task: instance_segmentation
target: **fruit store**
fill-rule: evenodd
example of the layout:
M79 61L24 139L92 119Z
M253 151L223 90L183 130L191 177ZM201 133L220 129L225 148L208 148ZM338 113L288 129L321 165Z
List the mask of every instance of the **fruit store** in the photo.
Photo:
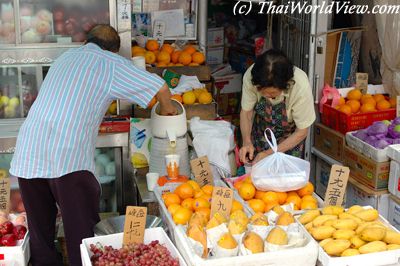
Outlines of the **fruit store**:
M83 265L221 266L226 265L302 265L307 266L400 265L400 84L399 80L400 6L396 1L308 1L156 0L110 0L90 1L0 0L0 266Z

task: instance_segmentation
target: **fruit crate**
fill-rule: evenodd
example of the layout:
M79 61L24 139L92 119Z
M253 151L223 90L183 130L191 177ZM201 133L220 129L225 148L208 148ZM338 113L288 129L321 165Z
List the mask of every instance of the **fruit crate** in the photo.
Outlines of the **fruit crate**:
M382 111L378 111L374 112L364 113L348 115L336 109L328 104L323 104L323 110L321 114L321 119L323 124L331 128L344 134L350 131L354 131L359 129L363 129L373 124L373 122L385 120L393 120L396 116L396 109L394 108Z
M387 155L388 147L387 147L383 149L378 149L372 146L358 138L353 135L354 131L350 132L348 132L345 137L347 145L357 151L377 162L384 162L389 161L389 157Z
M102 244L103 246L107 245L117 249L122 247L123 237L123 233L117 233L119 234L114 234L83 239L80 247L81 253L81 257L83 266L92 266L92 261L91 263L90 257L92 254L90 250L90 245L92 244L96 245L98 243ZM179 266L185 266L187 265L181 255L177 249L168 237L164 230L160 227L153 228L145 229L144 240L145 244L149 243L154 240L158 240L160 244L163 244L170 252L173 257L179 259Z
M357 266L361 265L366 266L392 265L399 265L400 257L400 249L395 250L391 250L366 254L357 255L346 257L333 257L328 255L320 245L318 245L319 252L318 253L318 259L316 265L321 266ZM384 224L390 229L396 232L400 232L396 228L391 225L383 216L379 215L379 220ZM312 237L310 233L301 224L301 226L306 232L306 234ZM364 206L363 209L371 209L371 206ZM298 216L295 216L296 221L297 220Z
M28 264L30 257L30 250L29 241L30 237L29 234L29 230L22 241L20 240L17 246L11 247L0 247L0 266L23 266L28 265Z

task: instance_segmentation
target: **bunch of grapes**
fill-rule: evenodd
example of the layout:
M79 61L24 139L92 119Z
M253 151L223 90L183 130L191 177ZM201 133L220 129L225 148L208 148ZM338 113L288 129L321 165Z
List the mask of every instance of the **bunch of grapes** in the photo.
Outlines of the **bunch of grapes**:
M103 247L91 244L90 249L93 254L91 257L92 265L97 266L156 266L179 266L179 262L178 259L172 257L168 249L164 246L160 244L157 239L149 244L133 244L127 245L119 249L115 249L110 246Z

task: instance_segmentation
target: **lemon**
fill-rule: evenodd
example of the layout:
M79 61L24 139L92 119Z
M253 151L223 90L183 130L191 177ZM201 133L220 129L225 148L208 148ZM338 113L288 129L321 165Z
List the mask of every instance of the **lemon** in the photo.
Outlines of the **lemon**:
M188 91L184 93L182 99L183 97L183 103L189 105L191 105L195 103L196 101L196 97L194 92L192 91Z
M200 102L198 103L205 104L210 104L212 101L212 97L211 93L207 92L202 92L199 96L198 101Z

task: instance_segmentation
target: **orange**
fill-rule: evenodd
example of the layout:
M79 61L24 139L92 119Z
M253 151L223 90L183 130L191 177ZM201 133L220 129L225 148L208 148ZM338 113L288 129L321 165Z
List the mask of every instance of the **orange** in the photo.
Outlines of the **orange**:
M359 111L360 107L361 106L360 101L354 100L350 100L346 102L346 105L350 106L352 113L357 113Z
M155 40L148 40L146 44L146 49L150 51L154 51L159 49L159 45L157 41Z
M275 206L279 206L278 205L276 202L272 202L272 203L265 204L264 212L266 213L267 212L274 208Z
M157 102L156 96L155 98L154 96L148 105L147 109L148 108L151 109Z
M300 206L301 210L308 209L314 209L318 208L318 206L317 202L312 201L308 200L309 201L302 201Z
M167 207L168 207L173 204L179 204L181 203L181 199L180 198L177 194L173 193L168 193L170 194L166 194L164 198L164 202Z
M352 111L351 107L345 104L345 105L340 106L338 109L339 111L344 113L348 115L349 115L353 112Z
M163 51L164 51L170 54L171 55L174 51L175 50L174 47L173 47L169 44L164 44L162 45L160 50Z
M193 198L188 198L186 199L181 202L181 206L185 208L189 209L193 211L194 210L193 205L195 201Z
M312 183L310 182L308 182L307 185L297 191L297 194L301 197L305 196L306 195L312 195L312 194L314 191L314 187Z
M373 96L369 94L364 94L366 95L362 95L361 100L361 104L364 104L367 99L371 99L372 98L373 100Z
M192 186L193 189L197 191L200 190L200 186L197 182L193 180L190 180L185 183L190 184L188 185Z
M131 51L132 55L139 53L143 53L142 54L146 52L147 51L143 48L139 46L132 46Z
M241 203L236 200L233 200L232 205L232 207L230 213L232 213L237 210L243 210L243 207Z
M176 64L177 62L178 64L180 53L181 55L181 51L174 51L171 55L171 61Z
M168 211L169 211L171 215L173 215L177 209L181 208L182 206L178 204L172 204L168 207Z
M187 66L199 66L199 64L197 63L192 63L194 62L191 63Z
M279 198L277 193L275 192L269 191L267 192L266 192L262 198L262 200L263 200L265 204L269 204L274 203L275 205L279 204Z
M184 49L183 52L185 52L191 55L195 53L197 51L196 48L191 45L187 45Z
M164 51L161 51L157 56L157 60L159 63L163 63L168 64L170 63L170 54Z
M210 208L210 202L209 202L205 199L201 197L196 199L193 202L192 207L195 211L200 208Z
M191 105L195 103L196 101L196 97L193 91L186 91L183 95L182 97L183 101L184 104Z
M171 96L171 99L174 99L181 103L183 102L182 96L178 94L175 94Z
M165 63L157 63L156 66L159 67L166 67L169 66Z
M145 60L146 64L151 64L155 63L156 59L156 57L154 53L150 51L147 51L145 54Z
M174 63L170 63L166 66L175 66L175 64Z
M196 52L192 54L192 61L195 63L199 64L203 64L205 61L205 57L203 53L199 52Z
M265 208L265 203L260 199L252 199L248 201L247 202L251 208L252 208L254 212L263 212Z
M292 196L298 196L297 191L291 191L287 192L287 197Z
M191 185L187 184L188 183L183 183L176 188L174 192L175 193L182 199L192 198L194 195L194 190Z
M182 208L180 208L174 212L173 217L173 221L177 224L185 225L188 222L192 215L192 211L186 208L180 207Z
M202 191L204 190L198 189L200 190L195 190L194 194L194 198L198 198L204 196L202 195L207 195Z
M367 103L366 103L362 105L360 109L360 112L363 113L372 112L376 111L375 106L371 104Z
M381 100L379 101L378 101L376 106L377 110L386 110L391 108L391 103L389 101L385 100Z
M347 99L350 100L360 100L362 96L362 94L360 90L358 89L354 89L350 91L349 91L347 95Z
M184 65L180 63L176 63L175 66L184 66Z
M397 98L395 97L391 97L389 101L391 105L391 108L395 108L397 105Z
M278 196L278 202L280 205L284 204L288 196L286 192L275 192Z
M204 206L203 208L199 208L195 211L196 213L200 213L204 215L206 217L207 221L210 219L210 212L211 212L210 208L205 208Z
M384 100L385 100L385 97L381 94L376 94L374 95L373 96L374 100L378 103L379 101Z
M160 51L158 50L154 50L156 51L152 51L155 55L157 57Z
M315 198L311 195L306 195L302 197L302 201L313 201L317 202L317 199Z
M338 102L338 106L343 105L344 105L346 101L344 101L346 100L342 97L341 96Z
M252 184L252 181L251 176L247 176L243 181L244 183L248 183Z
M242 179L241 181L236 181L233 186L234 186L235 189L239 190L241 185L243 184L243 183Z
M206 200L210 203L211 203L211 195L205 194L204 194L199 198L202 198Z
M205 194L207 194L211 196L213 192L213 186L208 184L209 185L206 185L201 188Z
M292 203L298 208L302 207L301 206L301 203L302 201L300 197L298 196L289 196L286 201L286 203Z
M245 200L249 200L253 198L255 194L255 188L252 184L248 183L243 183L239 190L239 195Z
M163 200L165 200L165 198L169 197L167 196L173 193L171 192L166 192L164 193L163 193L161 197L162 197Z
M373 105L374 107L376 106L376 102L374 98L372 97L368 98L367 98L363 101L362 105L367 104Z
M179 63L183 64L184 65L189 65L191 63L192 59L191 55L188 53L184 51L179 55L179 60L178 58Z
M213 98L212 97L211 93L205 91L200 94L198 98L198 102L201 104L209 104L211 103Z
M257 199L262 199L262 198L266 192L257 190L256 191L254 198Z

